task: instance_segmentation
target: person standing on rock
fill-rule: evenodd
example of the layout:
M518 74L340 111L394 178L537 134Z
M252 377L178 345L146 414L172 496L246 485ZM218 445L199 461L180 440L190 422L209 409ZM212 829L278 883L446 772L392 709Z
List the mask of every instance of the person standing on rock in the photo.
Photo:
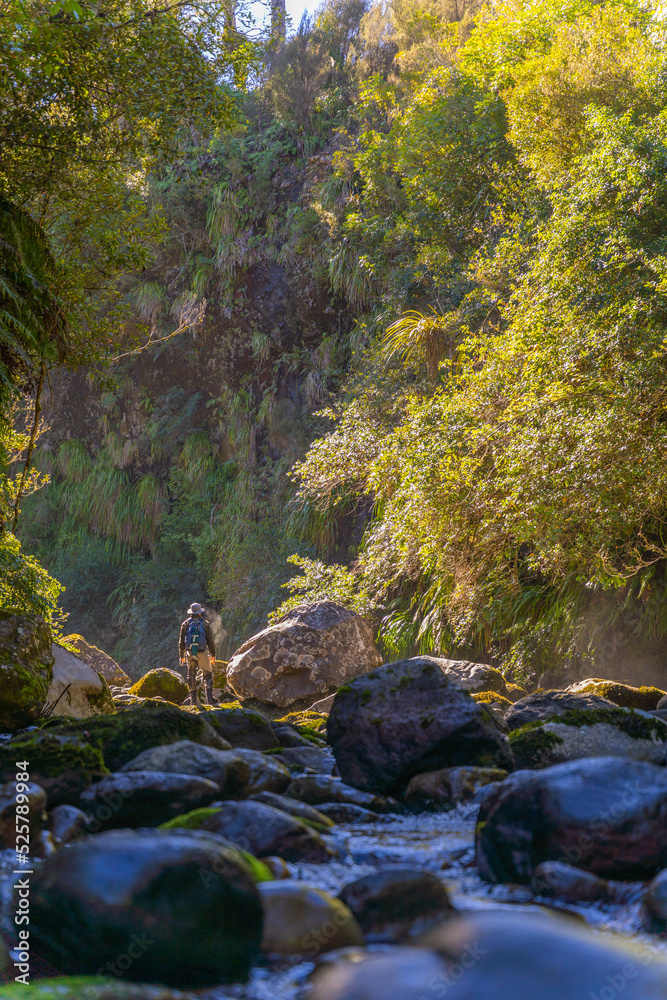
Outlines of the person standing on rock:
M212 666L215 659L215 644L211 625L205 617L206 611L199 603L193 603L188 610L188 618L181 624L179 639L179 661L182 665L187 664L187 679L192 705L198 704L197 691L197 670L201 669L205 687L207 705L213 705L213 683Z

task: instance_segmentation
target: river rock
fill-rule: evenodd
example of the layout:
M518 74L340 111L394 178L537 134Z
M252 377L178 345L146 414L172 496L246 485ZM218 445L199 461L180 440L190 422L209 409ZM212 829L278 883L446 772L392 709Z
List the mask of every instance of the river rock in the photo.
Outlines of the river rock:
M223 802L219 809L206 820L201 828L221 835L242 849L258 857L276 855L287 861L299 861L321 863L330 860L330 851L318 834L295 817L257 801Z
M260 713L242 708L220 708L213 710L206 710L202 714L222 738L229 742L231 746L263 751L274 749L281 745L268 719Z
M413 776L444 767L471 765L490 767L507 767L513 760L507 741L485 706L476 702L444 673L440 661L429 657L417 657L383 666L341 688L337 693L328 721L327 731L341 776L345 782L365 791L377 793L403 791Z
M312 990L309 994L309 1000L433 1000L445 996L447 968L446 962L432 951L414 947L396 947L385 953L361 952L356 950L348 956L344 953L337 957L337 961L328 961L319 965L312 978ZM478 1000L478 996L471 996L465 1000ZM534 1000L522 995L520 1000Z
M330 694L347 681L378 666L382 661L374 641L372 628L361 616L329 600L297 606L269 627L248 640L234 653L227 666L227 683L238 697L255 699L282 707L305 701L310 702Z
M667 769L648 763L609 757L571 761L536 772L519 771L489 789L481 803L476 833L476 861L481 877L490 882L529 883L534 876L537 866L544 861L564 861L605 878L638 880L651 878L667 864Z
M182 710L175 706L151 701L147 701L136 706L131 706L116 714L91 718L53 727L48 731L63 735L78 736L103 750L105 763L110 770L118 771L129 761L145 750L179 741L186 740L219 749L229 748L202 716Z
M314 807L290 797L273 793L268 791L263 791L253 796L252 799L280 810L298 818L323 828L329 828L335 826L334 821Z
M447 921L427 935L420 948L400 948L353 962L340 961L316 971L310 1000L429 1000L446 996L447 1000L604 1000L667 1000L667 963L656 957L650 957L621 942L616 936L596 934L571 919L534 911L525 913L506 910L480 911Z
M280 760L292 770L297 771L309 771L331 776L335 763L330 752L312 746L304 747L284 748L280 754Z
M301 881L281 880L282 881L260 883L259 889L264 909L264 935L262 945L265 953L277 955L301 955L310 957L339 948L361 946L364 942L364 936L352 913L344 903L328 894Z
M100 750L81 739L70 736L60 736L49 730L36 730L26 733L18 734L10 741L0 745L0 780L7 782L14 779L17 771L17 762L27 761L31 779L46 791L48 809L64 803L77 804L82 792L93 783L101 779L107 772Z
M81 796L80 805L92 818L88 825L92 832L109 829L157 826L185 813L208 805L218 797L219 789L217 784L198 775L160 772L153 770L133 770L126 773L121 772L110 775L86 790Z
M158 986L128 983L106 977L77 976L38 979L25 985L21 983L13 983L4 987L3 1000L199 1000L197 995Z
M72 634L65 637L63 641L75 648L77 656L104 677L110 687L127 688L131 686L131 679L121 667L106 653L97 647L89 643L81 636L77 634Z
M667 868L658 874L650 883L643 901L643 922L646 929L653 933L664 935L667 930Z
M20 783L21 791L17 791L17 783L13 781L0 785L0 849L13 849L31 844L44 824L47 799L46 793L43 788L33 782ZM24 839L17 840L17 805L21 806L22 817L18 820Z
M331 802L319 804L318 810L335 823L360 824L366 824L379 821L381 818L379 814L370 810L354 804L346 803Z
M167 702L177 705L181 705L189 695L189 690L187 682L179 672L165 667L151 669L129 688L129 695L145 698L161 697Z
M61 846L79 838L86 832L89 817L80 809L71 805L59 805L48 813L47 826L56 846Z
M368 943L397 943L413 940L452 915L454 911L446 890L440 879L431 873L417 868L403 867L392 867L368 874L345 886L338 896L356 917Z
M567 693L597 695L621 707L630 708L647 711L656 709L665 692L658 688L647 686L636 687L616 681L610 681L598 678L589 678L575 683L565 689Z
M52 650L54 661L52 678L47 695L47 703L50 711L56 715L80 719L114 712L115 708L109 686L106 680L85 662L61 646L54 644Z
M530 723L545 721L553 719L573 710L590 710L614 707L613 703L596 695L575 694L558 690L552 691L539 691L518 700L505 713L505 721L511 730L518 729Z
M405 802L413 809L453 808L459 802L464 803L470 801L480 788L503 780L508 775L506 770L495 768L463 767L447 768L418 775L412 778L403 796Z
M291 725L283 723L273 723L272 728L275 736L279 744L282 748L309 748L313 746L312 742L304 737Z
M0 610L0 732L14 731L30 725L37 719L45 704L51 680L54 660L51 648L51 634L44 620L35 615Z
M667 761L667 724L645 713L614 706L589 710L575 709L549 721L529 724L511 733L509 740L518 768L542 768L570 760L588 757L614 756L663 764Z
M91 836L49 857L31 879L31 940L40 956L64 973L114 975L136 981L195 988L245 980L260 947L263 917L260 897L248 868L240 862L237 853L215 838L187 831L119 830Z
M538 896L557 898L567 902L598 902L609 901L611 894L609 882L589 872L560 861L547 861L538 865L531 883L531 889Z
M278 793L284 792L292 780L290 772L285 765L271 756L266 756L260 752L244 748L236 748L233 752L247 765L248 773L242 792L245 798L263 791L268 791Z
M385 798L367 793L348 785L339 778L321 775L302 775L292 781L287 790L287 795L291 797L315 806L325 803L343 803L358 806L379 813L386 813L391 812L398 808L396 803Z
M215 783L219 790L218 797L228 798L244 795L251 778L249 765L233 751L220 750L194 743L188 740L183 740L163 746L154 747L140 754L121 768L121 772L168 772L189 775L195 775Z

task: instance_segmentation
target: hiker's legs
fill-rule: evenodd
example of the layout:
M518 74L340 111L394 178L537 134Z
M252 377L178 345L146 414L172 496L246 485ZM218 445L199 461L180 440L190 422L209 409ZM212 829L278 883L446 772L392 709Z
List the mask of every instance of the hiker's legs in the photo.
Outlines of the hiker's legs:
M197 695L197 680L198 660L199 659L186 652L187 674L187 681L192 705L197 705L198 700Z
M210 657L208 652L202 652L198 654L199 668L201 669L205 690L205 700L208 705L213 705L213 696L212 692L213 684L213 678Z

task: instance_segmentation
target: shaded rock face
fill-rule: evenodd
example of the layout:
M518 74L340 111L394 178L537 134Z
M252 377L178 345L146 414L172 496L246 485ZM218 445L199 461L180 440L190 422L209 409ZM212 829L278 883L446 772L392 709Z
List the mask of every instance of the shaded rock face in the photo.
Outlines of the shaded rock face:
M441 664L442 671L463 689L472 693L495 693L501 696L507 696L507 685L504 677L500 671L487 664L480 664L469 661L457 661L433 657Z
M511 730L519 729L527 724L556 718L571 710L590 710L616 707L613 703L594 694L578 694L564 691L554 690L537 692L518 700L505 713L505 721Z
M61 804L77 804L81 793L94 782L100 780L107 772L100 750L77 737L56 735L52 730L40 730L18 735L8 742L0 745L0 780L9 782L15 778L17 761L28 761L30 766L30 777L46 792L49 809Z
M45 622L37 616L0 610L0 732L14 731L31 724L36 720L45 704L52 674L54 660L51 648L51 634Z
M375 645L371 627L358 615L330 601L321 601L296 607L276 623L251 638L234 653L227 666L227 683L238 697L257 699L281 707L286 707L305 700L315 701L326 696L348 681L379 666L382 659Z
M253 795L253 800L280 810L288 814L325 828L334 827L334 822L314 807L286 796L266 791Z
M448 921L425 937L420 948L401 948L353 962L340 961L322 968L316 975L311 1000L421 1000L446 996L447 1000L600 1000L667 1000L667 963L659 959L639 959L636 952L610 936L595 935L566 918L537 913L520 913L505 911L482 911Z
M662 720L654 718L646 713L614 707L589 711L573 710L548 721L530 724L512 732L509 739L517 768L543 768L567 761L589 757L614 756L664 765L667 759L667 726Z
M417 810L453 808L457 803L470 801L480 788L503 780L508 775L505 770L495 768L463 767L447 768L415 776L410 782L403 796L405 802L412 808Z
M201 713L221 737L228 741L232 747L246 748L261 751L277 748L280 744L268 719L259 713L241 708L221 708L213 710L208 710Z
M30 842L34 839L42 828L45 817L47 798L45 791L38 785L32 782L26 782L21 791L21 803L24 816L18 820L22 834L29 833ZM15 850L17 846L17 782L9 782L0 786L0 849L10 848ZM26 844L25 839L18 844Z
M131 686L131 680L122 668L109 655L98 648L90 644L80 635L74 634L64 637L67 643L75 647L78 657L90 666L93 670L102 675L109 685L124 688Z
M184 740L163 746L155 747L145 751L123 766L121 772L167 772L198 776L214 782L221 797L231 797L243 794L243 790L250 780L250 771L248 765L232 751L223 751Z
M512 765L512 755L505 737L484 705L477 703L444 673L439 660L428 657L418 657L382 666L366 676L358 678L338 691L328 719L328 735L342 779L349 784L369 792L402 791L414 775L446 767L465 765L507 768Z
M518 771L488 791L481 804L476 833L476 860L481 877L490 882L530 883L538 865L546 861L562 861L587 870L604 878L649 879L667 865L667 769L650 764L611 757L603 757L568 762L538 772Z
M70 842L80 837L86 832L88 817L81 809L71 805L58 805L48 815L48 829L56 845L59 846Z
M537 866L531 886L536 895L559 899L569 902L601 902L611 899L611 890L608 882L589 872L558 861L547 861Z
M219 810L205 821L201 828L221 835L243 850L248 851L258 857L275 855L287 861L300 861L320 863L330 860L330 852L317 833L312 830L295 817L256 801L224 802Z
M414 868L395 867L367 875L347 885L341 890L339 897L353 913L362 929L368 943L397 943L414 939L449 917L454 911L445 888L441 881L432 873Z
M245 980L260 947L263 920L261 901L249 871L240 863L236 854L217 839L188 831L120 831L101 833L74 844L47 859L31 882L31 939L39 955L64 973L112 975L136 981L199 987Z
M92 818L89 829L94 832L109 829L156 826L180 815L208 805L218 796L218 784L196 775L167 773L152 771L131 771L133 772L112 774L85 791L81 796L80 805Z
M335 899L324 892L301 881L282 880L260 884L259 889L264 909L264 926L263 949L267 954L313 956L339 948L363 946L364 936L353 915L340 899Z
M115 708L107 681L84 661L59 645L53 644L52 649L54 660L52 679L47 694L47 704L54 715L80 719L114 712Z
M222 749L225 745L208 723L201 716L181 710L174 706L146 702L123 710L119 714L87 719L48 729L53 733L78 736L103 750L105 763L110 770L116 771L144 750L182 740L186 740Z
M279 794L287 788L291 781L291 774L285 765L271 756L265 756L261 752L243 748L237 748L234 752L248 767L248 777L243 787L242 793L245 798L263 791L275 792Z
M188 684L181 674L174 670L166 668L157 668L148 672L129 689L129 694L139 697L148 698L160 697L167 701L176 705L181 705L189 695Z

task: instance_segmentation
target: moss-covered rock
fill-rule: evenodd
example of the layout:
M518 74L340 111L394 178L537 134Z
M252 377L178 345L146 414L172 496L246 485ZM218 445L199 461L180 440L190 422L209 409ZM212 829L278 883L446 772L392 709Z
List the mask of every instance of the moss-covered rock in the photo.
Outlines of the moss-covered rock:
M16 762L28 761L30 778L45 790L49 808L64 803L77 803L82 792L108 772L100 749L75 735L63 735L50 730L39 730L16 736L8 742L0 745L0 782L15 780Z
M117 979L102 977L75 976L36 980L25 985L21 983L12 983L2 987L2 1000L198 1000L194 994L177 991L165 987L121 982Z
M278 724L286 724L291 726L304 737L313 741L318 742L322 740L326 740L328 716L323 714L311 711L303 711L299 712L292 712L275 721Z
M475 701L479 703L493 705L499 705L503 711L511 707L512 702L507 698L494 692L482 692L478 693L473 693L472 696Z
M51 650L51 633L45 622L39 616L0 610L0 732L14 731L32 724L38 717L46 701L51 680L54 660Z
M144 751L153 747L185 740L222 750L225 745L202 715L183 711L176 707L166 704L145 702L137 706L131 706L116 715L102 716L75 722L48 730L53 733L79 737L102 751L106 765L114 772Z
M130 678L120 666L106 653L95 646L90 644L81 636L77 634L71 634L63 638L63 645L75 651L77 656L104 677L108 684L123 688L129 688L131 684Z
M662 721L635 710L605 708L599 709L572 709L552 720L530 723L510 733L509 740L518 768L543 768L574 759L598 756L616 756L663 764L667 756L667 725Z
M188 696L189 692L186 680L176 671L166 668L156 668L147 673L129 689L129 693L138 697L147 698L161 697L166 701L176 705L182 704Z
M252 749L259 751L265 751L277 748L279 743L268 719L260 713L239 707L221 707L211 710L207 710L201 714L223 739L227 740L233 747Z
M636 687L624 683L596 678L589 678L572 685L565 690L577 694L588 694L600 696L621 707L648 711L655 710L661 698L665 696L665 692L657 687L646 686Z

